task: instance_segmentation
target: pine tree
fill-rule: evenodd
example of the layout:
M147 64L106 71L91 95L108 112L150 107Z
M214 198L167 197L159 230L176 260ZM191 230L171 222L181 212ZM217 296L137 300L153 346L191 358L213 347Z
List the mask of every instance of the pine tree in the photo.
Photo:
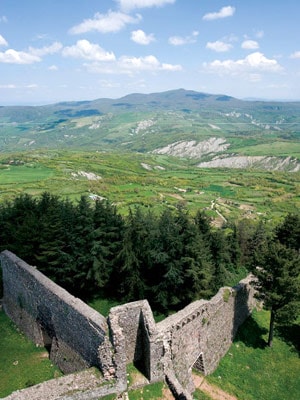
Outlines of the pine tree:
M277 227L276 231L276 235L279 241L286 246L294 249L300 252L300 214L295 214L289 213L285 218L283 222Z
M118 257L118 261L120 268L117 279L119 296L120 294L126 302L145 298L146 285L143 279L143 273L145 254L144 250L147 239L147 231L144 222L144 217L139 207L133 211L130 209L129 214L126 220L124 235L123 245Z
M202 211L200 211L198 210L194 219L196 225L199 231L203 236L203 238L208 240L209 242L211 235L211 221L209 217Z
M180 228L179 231L179 237L182 244L182 252L180 261L182 265L184 279L182 300L184 305L196 299L203 298L208 298L213 292L213 273L214 271L210 254L209 247L207 243L209 232L201 232L185 210L179 209L176 216L176 221Z
M290 249L274 240L269 240L268 244L260 258L261 264L252 270L256 278L253 284L258 291L257 298L263 301L264 307L270 311L270 324L269 331L268 346L272 346L274 330L274 324L278 322L288 323L294 320L299 315L300 307L300 255L296 250Z
M221 287L225 285L227 276L227 268L230 263L230 256L225 235L223 231L217 230L212 233L211 238L211 243L210 247L212 259L215 268L214 275L214 289L217 290Z
M93 211L89 202L85 196L82 196L79 201L75 210L75 224L73 234L72 250L71 254L73 259L73 265L71 266L73 270L73 275L72 279L73 288L72 292L86 299L91 295L91 285L88 278L89 271L91 270L93 262L93 256L92 252L94 227L93 220Z
M71 228L69 219L67 224L65 220L64 221L65 209L69 207L69 203L60 199L58 197L46 192L42 194L42 195L38 203L39 223L40 228L39 247L35 255L39 269L52 279L63 286L69 277L67 277L68 265L72 265L72 259L69 253L70 235L66 234L66 230ZM74 214L74 206L72 208Z
M9 249L30 264L35 265L35 254L38 247L39 239L39 218L37 208L37 200L27 194L22 194L14 200L11 206L9 207L7 217L9 218L7 227L10 231L9 236Z
M183 280L183 272L179 260L182 249L182 243L180 243L178 224L177 224L172 213L168 208L161 213L158 222L158 230L157 239L154 244L152 261L153 263L153 285L152 289L153 297L153 302L156 308L166 313L171 309L177 308L181 301L180 298L180 292L182 288Z
M88 279L92 281L97 292L106 292L111 295L114 284L113 279L113 274L116 269L118 269L117 258L120 252L123 241L124 227L124 222L121 216L117 214L116 208L107 201L96 201L93 214L94 232L93 230L92 241L91 254L93 258L91 267L87 274Z

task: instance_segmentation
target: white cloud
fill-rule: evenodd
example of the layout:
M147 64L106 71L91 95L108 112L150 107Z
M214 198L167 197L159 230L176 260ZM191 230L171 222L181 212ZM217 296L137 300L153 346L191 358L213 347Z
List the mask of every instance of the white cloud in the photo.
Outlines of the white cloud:
M93 62L91 63L84 63L83 65L89 73L104 74L117 74L118 70L117 72L116 64L112 63L105 63Z
M241 46L243 49L247 49L254 50L259 48L259 45L257 41L251 40L247 40L243 41L243 42Z
M68 57L80 58L88 60L99 61L115 61L115 54L111 52L107 52L98 45L91 43L87 40L78 40L76 44L72 46L66 47L62 51L63 56Z
M0 52L0 63L21 64L31 64L42 61L41 57L48 54L53 54L59 51L63 47L61 43L56 42L51 45L41 48L37 48L29 47L28 52L22 51L18 51L13 49L9 49L4 52Z
M232 16L235 12L235 7L230 6L226 6L224 7L223 7L217 12L208 13L203 16L203 20L211 21L212 20L220 19Z
M0 85L0 89L16 89L17 87L16 85L12 84L7 84L5 85Z
M128 11L135 9L145 8L154 7L154 6L159 7L163 6L167 4L174 4L176 0L115 0L119 5L121 9Z
M258 30L260 31L256 31L255 34L256 38L260 39L263 38L264 34L264 31L262 30Z
M120 66L125 69L136 70L146 70L150 69L151 70L155 69L155 70L159 68L160 64L158 60L155 56L150 55L145 57L140 57L122 56L119 61Z
M58 69L59 68L55 65L51 65L48 69L48 70L53 71L57 71Z
M296 51L290 55L290 58L295 59L296 59L300 58L300 51Z
M182 71L182 65L177 65L165 63L161 63L155 56L149 55L144 57L140 57L126 56L124 55L115 62L103 64L104 63L95 62L84 65L88 71L93 73L112 74L120 74L133 75L137 73L147 71L151 72L164 71Z
M30 54L35 55L41 57L48 54L53 54L59 52L62 48L63 47L61 43L59 42L54 42L53 44L49 46L45 46L42 48L35 48L29 47L29 50Z
M170 40L168 40L171 45L178 46L183 45L187 43L185 38L178 36L173 36L168 39Z
M267 72L278 72L283 69L278 62L274 59L269 59L265 57L263 53L257 52L253 52L243 59L237 60L233 60L229 59L224 61L216 60L210 63L204 63L204 67L209 71L216 72L222 74L233 74L233 75L246 72L248 73Z
M180 71L182 70L182 66L178 64L173 65L175 64L162 63L160 68L161 70L170 71Z
M250 73L248 76L249 81L254 82L254 83L257 82L261 81L262 77L261 74L254 73Z
M29 53L21 51L17 51L13 49L8 49L8 50L4 52L0 52L0 63L21 64L30 64L41 61L41 59L39 56Z
M105 80L100 80L102 81L99 81L100 86L103 88L117 88L121 87L121 86L120 82L117 82Z
M143 31L139 29L140 30L132 31L131 34L131 40L139 44L143 45L147 45L156 40L153 34L150 34L148 35Z
M213 42L209 42L206 44L206 48L213 50L217 52L225 52L229 51L232 47L232 45L231 44L220 41L217 41Z
M78 25L71 28L69 32L72 34L79 34L88 32L93 31L97 31L103 33L113 32L117 32L124 28L128 24L132 24L140 22L142 18L138 13L135 17L129 15L121 12L116 12L109 10L107 14L96 13L92 19L87 19Z
M196 42L196 38L199 34L199 32L198 31L194 31L190 36L183 37L179 36L173 36L168 39L168 41L171 45L178 46L187 44L194 43Z
M118 64L121 69L125 71L131 72L136 71L159 71L164 70L173 71L177 71L182 69L181 65L176 65L161 63L159 61L154 55L148 55L150 56L140 57L122 56L119 60Z
M14 84L6 84L4 85L0 85L0 89L14 90L17 89L37 89L38 87L38 85L36 84L30 84L18 86Z
M8 43L2 35L0 33L0 46L8 46Z

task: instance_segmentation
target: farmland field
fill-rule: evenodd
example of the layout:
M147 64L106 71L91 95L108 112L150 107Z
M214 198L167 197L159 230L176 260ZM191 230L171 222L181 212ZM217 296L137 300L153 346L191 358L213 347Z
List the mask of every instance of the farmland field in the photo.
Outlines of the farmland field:
M198 209L205 209L213 216L217 218L216 209L227 219L232 220L238 217L276 219L289 212L295 212L300 206L300 173L270 171L223 169L200 169L189 161L168 156L132 153L112 153L44 150L18 153L8 155L0 155L0 203L24 192L34 195L39 195L45 191L77 201L81 195L103 197L116 204L121 213L127 213L130 206L138 205L159 211L164 207L173 207L179 204L183 205L193 213Z

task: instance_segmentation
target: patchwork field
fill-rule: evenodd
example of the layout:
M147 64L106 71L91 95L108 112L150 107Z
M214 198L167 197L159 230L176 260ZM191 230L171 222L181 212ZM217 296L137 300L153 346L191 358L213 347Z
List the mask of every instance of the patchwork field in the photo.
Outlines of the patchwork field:
M116 204L121 213L127 213L130 207L138 205L160 211L164 206L173 207L181 203L193 213L198 209L205 209L217 220L221 218L220 213L227 221L242 217L253 218L277 219L287 212L293 212L300 208L300 173L256 171L252 170L218 169L199 169L189 161L168 156L131 153L114 154L110 153L63 151L33 151L0 156L0 203L24 192L34 195L40 195L44 190L77 201L81 195L90 196L91 200L104 197Z

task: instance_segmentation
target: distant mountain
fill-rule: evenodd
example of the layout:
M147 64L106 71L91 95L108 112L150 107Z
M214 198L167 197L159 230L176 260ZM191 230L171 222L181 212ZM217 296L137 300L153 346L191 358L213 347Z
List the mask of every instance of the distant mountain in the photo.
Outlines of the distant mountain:
M199 149L209 138L220 139L227 145L222 147L222 156L270 156L300 158L299 140L300 136L300 102L284 102L246 101L222 94L216 95L189 90L179 89L165 92L146 94L134 93L118 99L103 98L91 101L65 102L42 106L12 106L0 107L0 152L45 148L66 148L91 150L153 152L159 153L160 149L170 148L170 152L164 150L164 154L173 155L178 142L193 142ZM181 156L204 162L212 160L215 152L198 152L193 150L191 154L182 152Z
M244 103L232 97L224 95L213 95L189 90L179 89L165 92L148 94L140 94L138 93L130 94L118 99L111 99L105 98L89 101L62 102L55 104L43 106L12 106L0 107L0 118L9 118L11 122L27 122L39 120L46 117L50 117L54 115L65 117L79 117L93 115L100 115L111 112L116 113L127 111L144 112L156 110L156 111L165 110L182 110L196 111L204 104L209 104L219 102Z
M240 100L223 94L217 95L182 89L177 89L164 92L145 94L135 93L127 95L118 99L111 99L105 98L89 101L78 101L62 102L54 104L41 106L4 106L0 107L0 121L5 118L8 122L28 122L39 121L43 123L43 118L54 118L54 116L65 118L78 118L86 116L101 115L108 113L119 113L131 111L138 112L163 111L168 110L188 112L199 111L203 109L220 110L238 109L243 110L257 110L272 109L276 110L290 108L299 109L300 102L277 102Z

